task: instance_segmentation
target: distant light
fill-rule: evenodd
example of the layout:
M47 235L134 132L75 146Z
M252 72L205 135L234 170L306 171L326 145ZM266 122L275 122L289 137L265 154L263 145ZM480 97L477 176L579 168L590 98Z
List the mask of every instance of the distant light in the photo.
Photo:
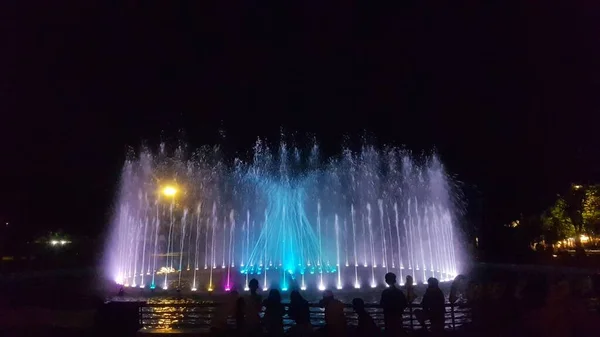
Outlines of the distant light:
M244 289L244 291L249 291L249 287L247 285Z
M60 241L55 240L51 240L50 243L50 244L54 246L60 243L58 242Z
M285 292L286 291L289 289L286 287L281 289L281 290Z
M197 291L197 288L193 287L192 289L191 287L191 291Z
M177 189L175 187L171 186L167 186L163 188L162 193L167 196L173 196L177 193Z
M68 242L65 240L60 240L60 244L63 245L67 244Z
M555 258L558 256L555 254L553 254L552 257Z
M389 287L389 284L386 284L386 287Z
M145 289L145 284L144 286L143 284L138 287L143 289L144 287Z
M583 187L582 185L573 185L573 187L576 191L577 190Z
M306 286L302 286L301 289L303 291L307 290L306 289Z
M323 283L320 283L319 287L317 288L321 291L324 291L325 289L325 287Z
M125 286L123 287L129 287L129 284L127 283L123 285Z
M267 291L269 289L267 287L263 287L263 291Z
M163 286L163 290L167 290L169 288L167 286Z
M342 285L340 284L338 284L337 287L338 290L341 290L342 289Z
M224 289L226 290L224 291L229 292L230 290L230 288L228 287Z
M212 286L211 288L210 286L208 289L209 292L212 292L213 290Z
M377 285L375 283L371 283L371 288L376 288Z
M355 289L360 289L360 284L359 283L355 283L354 286Z

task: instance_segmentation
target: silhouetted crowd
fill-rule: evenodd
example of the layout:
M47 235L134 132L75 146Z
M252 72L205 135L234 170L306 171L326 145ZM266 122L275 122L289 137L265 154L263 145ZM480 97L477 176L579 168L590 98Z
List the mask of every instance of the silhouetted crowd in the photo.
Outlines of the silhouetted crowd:
M394 336L405 335L403 314L416 297L412 276L407 276L404 290L398 287L395 273L387 273L384 278L388 286L382 293L380 303L384 318L384 330L380 329L365 307L364 301L359 298L352 299L352 306L357 317L357 325L349 328L344 310L345 305L335 297L331 290L325 290L319 304L324 310L324 326L316 329L312 326L310 316L310 305L296 289L291 292L287 313L290 320L294 321L287 334L298 337L317 336L362 336L375 337L379 335ZM216 335L229 335L233 332L228 329L227 319L235 317L236 334L240 336L255 337L264 335L277 337L284 335L283 319L286 313L285 307L282 303L281 294L277 289L271 289L265 300L258 292L259 284L255 278L249 281L249 294L241 297L237 291L231 291L226 301L220 306L211 324ZM420 308L413 312L422 328L436 334L443 333L445 320L445 297L436 278L428 278L428 286L422 299ZM260 314L264 307L264 314L261 320Z

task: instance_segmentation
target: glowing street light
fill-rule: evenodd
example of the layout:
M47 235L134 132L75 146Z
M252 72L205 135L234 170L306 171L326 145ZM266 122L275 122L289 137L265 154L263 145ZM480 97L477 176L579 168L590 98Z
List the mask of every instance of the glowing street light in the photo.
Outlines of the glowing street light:
M177 193L177 189L175 187L171 186L167 186L162 189L162 193L166 196L173 197Z

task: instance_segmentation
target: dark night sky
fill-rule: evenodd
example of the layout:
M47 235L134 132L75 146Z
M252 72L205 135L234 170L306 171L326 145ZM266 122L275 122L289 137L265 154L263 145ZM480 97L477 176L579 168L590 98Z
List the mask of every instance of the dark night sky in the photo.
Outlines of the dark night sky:
M367 129L385 143L405 144L413 150L437 148L450 171L468 186L470 218L480 218L482 211L488 225L503 223L523 213L540 211L571 180L600 180L599 145L600 40L599 7L594 1L565 1L560 6L541 1L396 1L394 7L356 4L352 1L238 1L197 2L191 7L179 3L156 5L143 1L122 1L127 5L113 6L85 1L68 6L42 2L2 11L9 14L3 24L7 33L2 54L0 178L2 182L0 214L24 232L61 227L70 232L99 234L107 222L127 144L136 146L144 139L154 142L163 134L173 137L183 128L193 146L215 141L220 125L226 130L230 149L246 150L258 136L277 136L280 126L292 131L316 133L326 149L337 149L344 134L357 135Z

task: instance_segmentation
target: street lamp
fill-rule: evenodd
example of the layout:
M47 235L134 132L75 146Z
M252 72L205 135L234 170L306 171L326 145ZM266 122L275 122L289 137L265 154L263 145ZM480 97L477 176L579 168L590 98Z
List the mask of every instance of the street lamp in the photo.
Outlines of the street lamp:
M167 186L162 189L162 193L166 196L174 197L177 192L177 190L175 187L171 186Z

